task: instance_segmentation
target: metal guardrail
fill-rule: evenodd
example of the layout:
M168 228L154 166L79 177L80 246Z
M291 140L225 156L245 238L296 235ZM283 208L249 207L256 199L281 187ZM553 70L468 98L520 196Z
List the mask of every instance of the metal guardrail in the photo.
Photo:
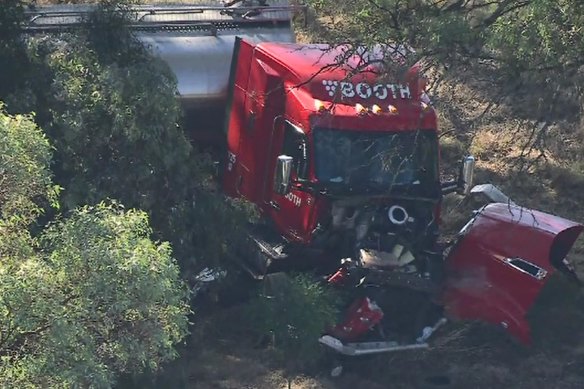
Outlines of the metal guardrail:
M185 30L208 30L212 32L228 28L274 26L284 23L290 23L293 14L299 12L306 13L306 6L300 5L289 5L287 0L276 0L276 5L247 5L250 1L238 6L196 5L144 6L134 6L118 12L127 14L129 22L128 27L134 30L142 31ZM53 5L26 11L27 21L22 27L25 33L59 33L82 27L87 18L98 8L94 5Z

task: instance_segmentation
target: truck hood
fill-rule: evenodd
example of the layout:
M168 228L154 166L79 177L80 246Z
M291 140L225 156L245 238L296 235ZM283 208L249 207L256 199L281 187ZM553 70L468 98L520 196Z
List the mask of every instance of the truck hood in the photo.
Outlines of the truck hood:
M461 231L459 239L446 258L446 281L442 297L447 315L453 318L468 320L481 320L500 325L524 343L531 342L531 331L526 315L552 274L561 268L567 254L584 228L581 224L560 217L510 204L494 203L483 207Z

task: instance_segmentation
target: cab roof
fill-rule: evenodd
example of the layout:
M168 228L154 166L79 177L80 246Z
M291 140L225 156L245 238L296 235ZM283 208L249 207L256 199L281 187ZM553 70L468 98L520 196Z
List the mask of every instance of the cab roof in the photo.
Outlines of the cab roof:
M307 44L287 43L261 42L257 47L276 60L288 70L290 74L295 76L298 82L305 82L312 79L316 80L325 78L346 79L357 71L361 73L369 73L375 75L381 71L380 66L374 66L383 62L384 49L380 46L370 50L362 49L353 50L349 45L343 45L332 47L327 44ZM386 52L393 52L394 56L390 60L398 65L404 65L408 51L400 47L387 46Z
M347 45L332 47L326 44L301 44L265 42L257 45L257 49L284 70L282 76L287 77L288 87L306 90L315 99L351 105L361 103L369 106L375 104L381 105L406 103L420 100L417 65L406 69L406 55L412 51L399 46L378 46L371 49L353 49ZM387 72L384 72L383 66L387 66L388 62L395 65L394 80L386 81Z

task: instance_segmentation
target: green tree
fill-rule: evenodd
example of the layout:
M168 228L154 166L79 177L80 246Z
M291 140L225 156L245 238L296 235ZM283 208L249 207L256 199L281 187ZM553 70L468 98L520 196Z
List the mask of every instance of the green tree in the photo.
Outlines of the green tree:
M214 170L210 158L191 144L180 126L182 112L176 98L176 79L166 64L153 56L127 27L128 7L132 2L124 0L102 0L82 29L67 34L22 36L15 26L23 22L22 3L15 0L1 9L0 22L5 21L12 35L1 36L0 40L11 47L17 47L26 55L14 59L15 68L7 73L7 79L19 81L9 88L0 88L0 99L6 99L9 112L37 112L35 120L45 131L55 149L53 168L55 182L65 189L60 197L62 211L67 211L84 204L96 204L108 198L115 198L127 207L142 209L149 214L156 238L170 241L187 278L202 267L219 263L246 239L245 227L249 219L249 206L239 201L226 200L219 192L212 176Z
M161 363L175 357L174 347L187 333L188 292L181 280L169 243L153 243L147 215L140 211L125 211L121 206L101 204L72 211L69 217L57 220L37 236L32 236L27 228L40 211L37 200L56 196L50 180L50 145L30 117L9 115L0 111L0 137L1 141L0 176L2 187L0 229L0 387L110 387L115 381L116 375L122 372L139 372L145 368L156 370Z
M200 262L208 263L223 257L245 237L244 226L248 216L240 203L226 201L218 192L212 179L212 165L209 158L192 147L178 124L181 112L176 97L176 83L166 64L142 52L133 62L126 58L126 64L100 62L100 56L85 37L67 36L64 41L46 40L36 42L35 53L48 53L42 60L50 70L52 82L39 100L45 101L48 134L56 148L55 174L57 182L65 188L62 201L64 209L71 209L81 204L95 204L107 198L116 198L128 207L143 209L149 213L158 237L171 241L187 273Z
M549 0L429 0L408 1L396 0L362 0L340 3L330 0L312 0L308 1L320 15L318 26L322 27L321 34L325 39L337 42L354 42L366 44L387 43L403 43L414 47L421 56L437 57L443 60L468 59L494 60L508 66L519 66L524 70L534 70L543 65L548 67L580 64L584 61L583 32L581 27L584 16L584 6L580 1L568 0L555 1Z
M0 70L0 96L13 92L15 88L21 86L24 81L21 77L15 77L16 74L23 72L26 68L28 62L23 38L20 33L20 25L24 17L24 2L20 0L3 0L0 10Z
M319 284L309 275L297 275L291 278L282 273L276 273L268 276L255 298L246 304L246 321L250 329L259 337L271 336L276 353L289 369L300 369L313 366L321 356L322 349L318 343L318 339L328 326L335 324L338 318L338 297L331 288Z
M57 189L52 185L50 168L51 148L47 139L33 121L31 116L20 115L10 116L4 111L4 105L0 100L0 261L12 256L21 257L33 254L32 239L27 228L41 213L41 206L45 199L55 202L57 193ZM0 339L5 338L3 332Z
M33 121L33 117L24 115L11 116L6 114L4 105L0 100L0 216L3 221L17 220L25 224L29 223L37 217L40 211L38 200L44 197L55 203L57 191L52 184L50 167L51 155L51 148L47 139L44 134Z

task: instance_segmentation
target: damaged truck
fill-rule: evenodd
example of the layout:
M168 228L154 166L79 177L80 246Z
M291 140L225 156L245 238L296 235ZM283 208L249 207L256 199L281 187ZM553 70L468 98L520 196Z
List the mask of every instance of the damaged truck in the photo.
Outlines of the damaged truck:
M169 64L178 79L179 96L193 127L202 122L223 145L220 178L225 195L246 199L260 209L263 221L250 233L255 255L241 256L241 265L256 278L291 269L316 269L332 287L354 290L354 299L341 322L325 331L319 342L341 354L352 356L426 347L433 332L448 319L482 320L501 327L521 341L529 344L531 335L526 315L554 271L578 281L566 256L584 227L578 223L517 205L490 184L473 186L474 157L463 157L458 178L444 182L440 176L439 130L436 111L425 91L425 79L416 65L401 72L407 48L386 46L374 49L295 43L290 20L299 7L284 2L242 1L225 4L215 2L184 6L138 6L133 9L135 35ZM454 191L463 196L482 194L490 202L477 210L451 243L439 243L442 197ZM54 6L30 11L30 22L25 28L32 33L47 33L77 26L92 6Z

